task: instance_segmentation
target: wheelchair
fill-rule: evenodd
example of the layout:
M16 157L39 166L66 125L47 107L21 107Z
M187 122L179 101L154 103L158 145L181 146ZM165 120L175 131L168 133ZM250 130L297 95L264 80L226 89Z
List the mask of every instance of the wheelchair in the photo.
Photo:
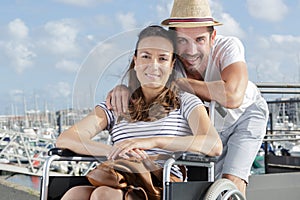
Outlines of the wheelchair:
M228 199L239 200L244 200L245 198L231 181L227 179L214 180L214 166L216 159L215 157L210 157L200 154L194 154L186 152L177 152L169 156L169 157L165 162L163 169L163 200L214 200L219 199L224 200ZM78 155L71 151L66 149L53 148L48 153L49 157L46 160L43 167L43 172L41 184L40 200L55 200L60 199L66 191L72 187L80 185L91 185L85 176L85 174L91 169L93 169L97 163L105 161L107 157L94 157L83 155ZM188 171L190 167L199 167L206 170L206 180L189 180L182 182L171 182L170 179L171 167L176 164L186 166ZM82 172L80 176L69 175L63 176L55 174L51 175L51 167L54 161L82 162L87 162L91 163L87 168L85 172Z

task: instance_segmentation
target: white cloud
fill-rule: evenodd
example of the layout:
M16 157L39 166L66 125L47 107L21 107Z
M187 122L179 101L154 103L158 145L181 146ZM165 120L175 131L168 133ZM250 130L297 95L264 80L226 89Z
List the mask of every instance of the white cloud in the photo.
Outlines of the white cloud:
M109 23L111 19L107 16L103 15L96 15L94 18L96 26L103 27L101 26L105 27L109 26Z
M245 37L245 33L240 26L238 22L227 13L222 13L221 15L220 22L224 24L222 26L218 26L217 28L220 34L225 35L235 36L240 38L244 38Z
M29 30L27 26L25 24L21 19L18 18L14 20L10 22L9 21L8 28L8 29L11 34L18 39L23 39L27 38Z
M164 3L160 4L157 5L156 8L157 15L160 20L160 22L164 20L165 19L170 17L171 10L173 5L173 2L172 1L168 1L168 3Z
M130 13L130 12L125 14L121 13L117 14L117 16L116 16L118 21L120 22L123 29L124 30L130 30L136 28L136 22L135 18L134 13Z
M90 41L96 40L95 39L94 35L90 34L88 34L87 36L86 34L86 38L89 42Z
M67 4L76 6L91 7L98 3L106 2L110 2L112 0L55 0L55 1Z
M247 0L248 9L251 16L255 18L264 20L272 22L277 22L282 20L288 12L288 8L283 1L284 0Z
M281 44L292 43L290 44L297 43L298 43L299 46L300 42L300 36L286 35L279 35L273 34L275 35L271 35L271 40L272 40L277 43Z
M284 35L273 35L266 37L261 37L257 38L254 42L257 46L253 47L258 50L250 57L248 61L250 61L248 64L251 69L252 70L256 71L256 75L258 80L262 81L281 82L299 82L300 72L299 68L300 66L300 36Z
M16 89L12 89L14 90L10 90L9 93L10 99L13 101L11 102L18 103L23 103L24 97L24 92L22 90Z
M60 61L54 66L58 69L69 72L76 72L79 68L79 64L73 61L68 60L64 59Z
M293 59L295 55L299 54L300 50L300 36L274 34L267 37L260 37L258 41L259 47L265 51L267 52L263 53L274 57L273 59L285 59L289 58Z
M223 35L237 36L237 37L241 38L245 37L245 33L240 26L240 25L229 13L225 12L224 11L222 5L218 2L214 1L210 1L210 4L212 15L215 19L216 20L222 23L224 25L216 27L219 33Z
M30 50L27 46L21 43L15 42L10 42L6 44L6 48L5 48L7 56L9 57L12 63L13 68L18 72L16 73L22 73L25 69L30 67L33 65L34 59L36 56L36 54Z
M64 20L49 22L45 24L44 28L47 33L49 37L44 39L43 39L42 43L44 47L50 49L53 53L60 54L72 54L77 53L79 49L76 43L77 35L79 31L74 25L74 21L70 20L62 19Z
M276 60L273 59L267 56L263 59L259 60L259 62L256 61L258 60L254 60L254 62L249 62L247 63L250 69L251 68L255 72L256 78L255 76L256 82L281 82L284 78L285 77L283 73L281 71L281 65L280 61Z
M34 44L32 44L29 35L29 29L26 25L21 19L17 18L8 23L7 27L7 31L8 35L6 40L0 42L1 48L3 48L3 51L6 57L6 65L8 66L10 65L17 73L21 73L26 69L33 66L35 57L36 57L36 53L33 50Z
M54 85L48 85L48 91L50 91L49 94L52 98L63 98L70 97L71 93L71 85L70 87L69 83L63 82L59 82Z

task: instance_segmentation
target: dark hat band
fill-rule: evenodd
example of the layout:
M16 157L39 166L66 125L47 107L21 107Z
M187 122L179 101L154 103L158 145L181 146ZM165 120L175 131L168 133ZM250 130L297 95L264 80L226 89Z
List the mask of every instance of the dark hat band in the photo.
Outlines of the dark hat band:
M212 22L214 21L213 18L172 18L168 20L170 24L171 23L175 23L186 22Z

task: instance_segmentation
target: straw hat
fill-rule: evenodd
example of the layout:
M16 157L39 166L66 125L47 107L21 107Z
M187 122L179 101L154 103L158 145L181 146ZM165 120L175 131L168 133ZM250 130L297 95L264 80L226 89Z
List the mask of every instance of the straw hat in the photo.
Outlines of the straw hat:
M163 23L160 24L170 27L195 27L210 26L214 26L223 25L212 18L211 13L209 5L208 0L174 0L173 7L171 13L171 17L161 22Z

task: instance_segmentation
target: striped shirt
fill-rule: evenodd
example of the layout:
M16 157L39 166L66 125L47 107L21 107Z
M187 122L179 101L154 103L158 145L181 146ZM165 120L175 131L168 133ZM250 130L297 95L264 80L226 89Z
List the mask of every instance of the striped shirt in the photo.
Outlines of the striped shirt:
M116 117L112 111L107 109L105 103L101 103L100 106L105 112L108 120L108 125L106 129L110 131L112 143L114 143L129 139L136 138L163 137L185 136L193 135L188 123L188 118L190 114L195 107L203 104L201 100L197 96L185 92L180 93L181 104L180 108L172 111L165 117L154 121L148 122L140 121L134 122L130 122L123 120L116 124ZM154 148L156 149L152 149L146 150L147 154L151 155L162 154L171 154L172 152L162 149ZM178 167L174 166L172 169L172 173L179 177L183 177L179 171ZM158 161L161 165L163 163Z

